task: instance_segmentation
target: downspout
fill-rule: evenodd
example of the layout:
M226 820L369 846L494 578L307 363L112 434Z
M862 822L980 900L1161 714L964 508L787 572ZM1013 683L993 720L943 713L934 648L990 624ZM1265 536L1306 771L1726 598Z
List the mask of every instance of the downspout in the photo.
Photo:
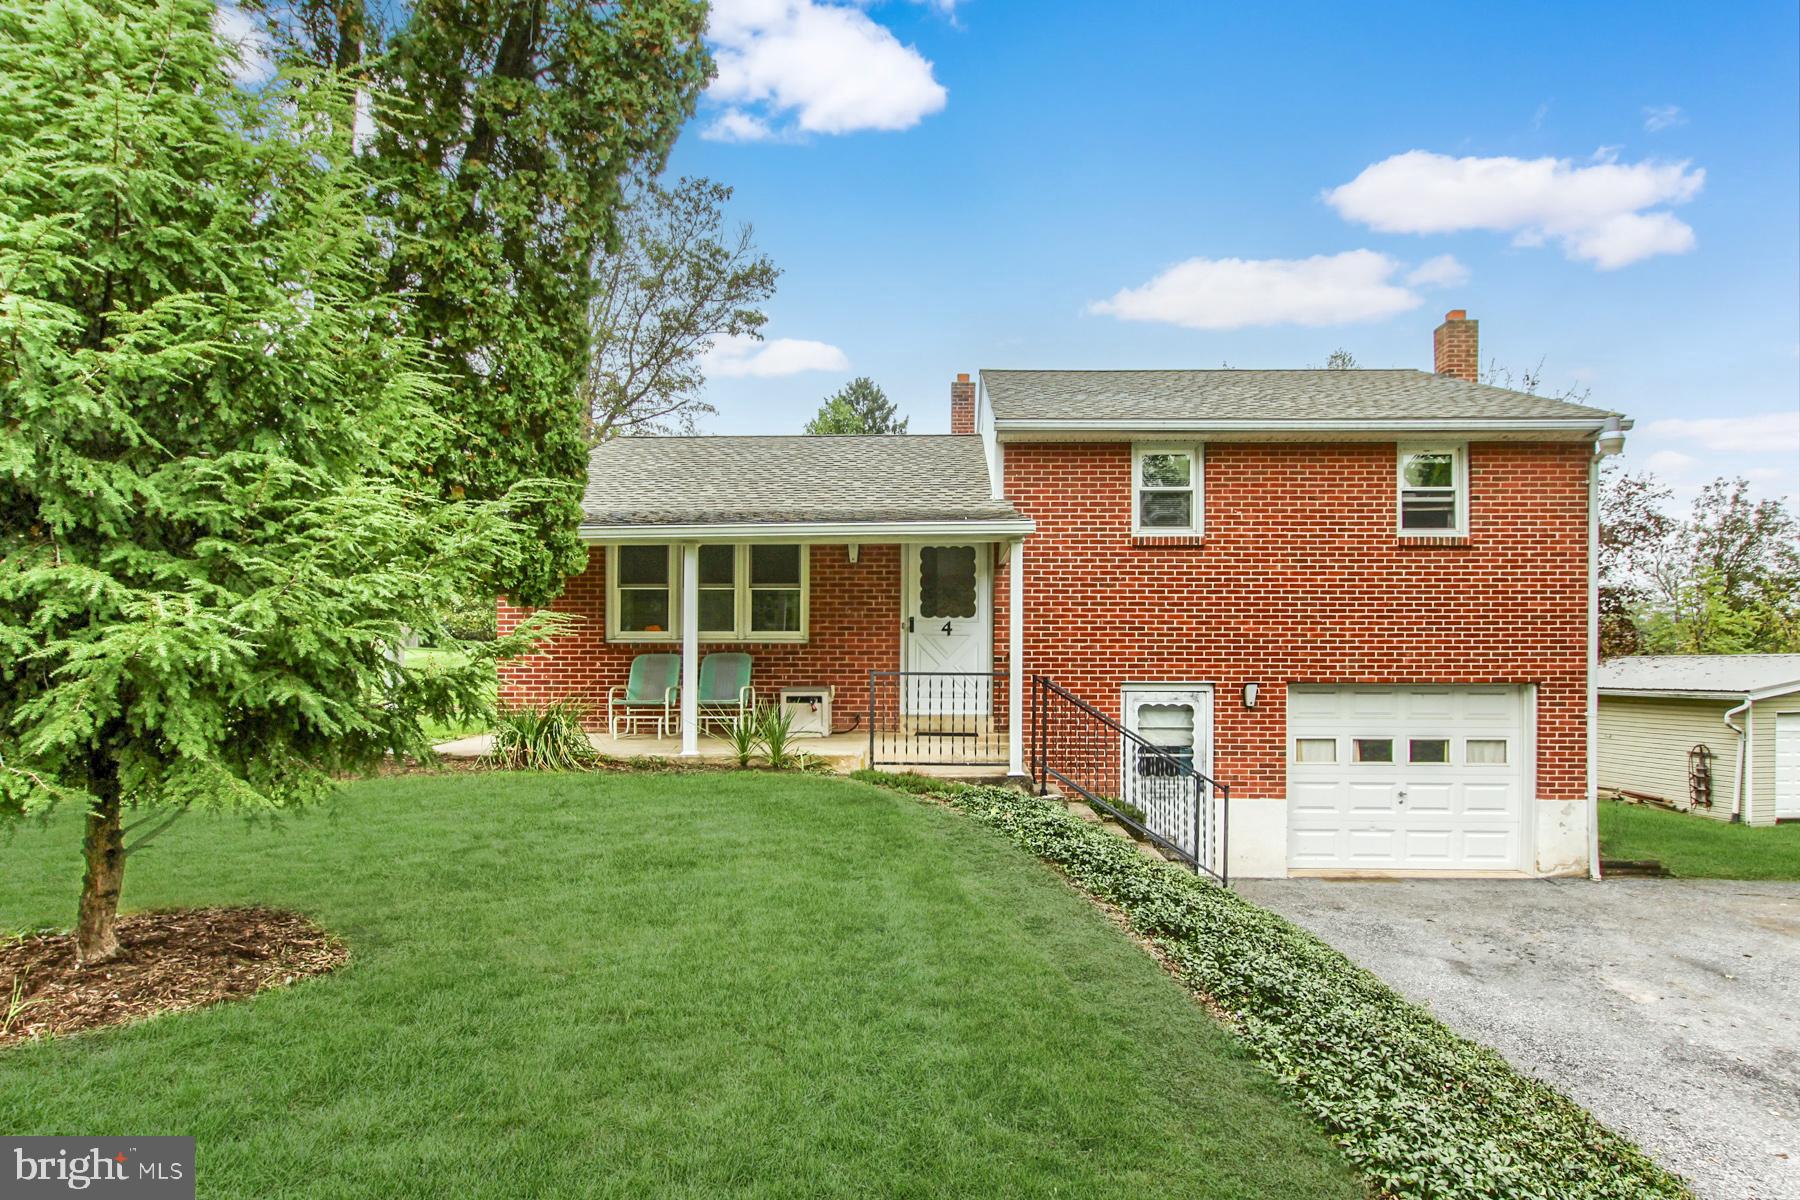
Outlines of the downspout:
M1744 800L1746 768L1748 764L1747 721L1744 728L1733 723L1732 717L1747 713L1751 706L1751 700L1747 695L1743 703L1727 711L1722 718L1724 724L1733 731L1737 739L1736 757L1732 779L1733 790L1732 807L1732 819L1747 824Z
M1598 559L1600 522L1599 503L1599 466L1601 459L1621 453L1625 442L1623 424L1619 417L1609 417L1596 437L1589 467L1588 628L1587 675L1586 783L1590 878L1597 881L1602 878L1598 819L1598 778L1597 773L1598 731L1599 603Z

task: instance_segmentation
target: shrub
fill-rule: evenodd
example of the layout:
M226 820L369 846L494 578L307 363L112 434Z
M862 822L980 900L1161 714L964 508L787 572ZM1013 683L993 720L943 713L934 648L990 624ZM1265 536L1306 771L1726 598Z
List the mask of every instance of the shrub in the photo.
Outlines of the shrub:
M1379 1195L1400 1198L1683 1198L1691 1195L1683 1183L1559 1092L1516 1071L1497 1052L1463 1038L1327 945L1280 917L1172 864L1149 860L1132 844L1070 814L1061 804L997 786L972 786L864 771L857 778L914 793L932 793L1059 867L1079 888L1121 910L1134 931L1152 941L1181 982L1210 1002L1287 1092L1322 1124Z
M802 757L794 748L796 739L792 730L794 713L790 710L771 705L759 708L756 718L759 737L769 765L773 770L788 770L800 765Z
M499 707L493 731L493 745L482 758L483 765L511 769L585 770L595 765L600 757L588 740L583 723L585 708L574 700L566 699L540 707L503 705Z
M713 735L728 743L731 748L736 765L746 769L763 746L762 721L763 713L761 709L725 726L724 732Z

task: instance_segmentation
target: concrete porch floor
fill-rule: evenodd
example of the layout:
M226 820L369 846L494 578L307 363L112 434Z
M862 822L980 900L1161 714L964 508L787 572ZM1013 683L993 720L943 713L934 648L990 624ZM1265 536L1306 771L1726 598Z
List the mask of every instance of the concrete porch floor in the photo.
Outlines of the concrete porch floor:
M795 750L826 760L834 771L844 775L868 765L869 739L865 732L849 732L795 739ZM588 732L588 741L600 754L616 758L653 757L675 759L681 757L679 737L630 736L615 738L603 732ZM923 765L893 766L891 770L962 779L1004 779L1008 773L1006 765L935 763ZM492 748L492 734L477 734L441 743L435 749L446 758L478 758ZM720 738L702 733L698 747L700 759L712 761L730 760L733 753L729 744Z

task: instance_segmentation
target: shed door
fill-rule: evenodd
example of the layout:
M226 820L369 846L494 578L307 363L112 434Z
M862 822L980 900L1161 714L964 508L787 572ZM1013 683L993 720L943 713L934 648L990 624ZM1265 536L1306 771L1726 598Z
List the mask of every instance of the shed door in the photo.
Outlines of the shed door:
M1775 811L1778 819L1800 819L1800 713L1780 713L1775 716Z
M1391 870L1517 870L1523 858L1524 787L1521 761L1525 752L1522 696L1517 688L1293 688L1289 692L1288 784L1290 868Z

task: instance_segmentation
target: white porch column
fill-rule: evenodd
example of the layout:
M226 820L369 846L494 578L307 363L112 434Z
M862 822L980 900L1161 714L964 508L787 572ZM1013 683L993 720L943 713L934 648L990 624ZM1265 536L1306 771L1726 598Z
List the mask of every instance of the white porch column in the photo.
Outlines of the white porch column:
M681 546L682 576L680 601L682 648L682 681L680 699L681 757L698 756L698 718L699 666L698 636L699 547L696 543L686 543Z
M1024 566L1024 539L1011 541L1009 565L1009 774L1016 777L1025 776L1023 739L1024 735L1024 692L1025 684L1023 640Z

